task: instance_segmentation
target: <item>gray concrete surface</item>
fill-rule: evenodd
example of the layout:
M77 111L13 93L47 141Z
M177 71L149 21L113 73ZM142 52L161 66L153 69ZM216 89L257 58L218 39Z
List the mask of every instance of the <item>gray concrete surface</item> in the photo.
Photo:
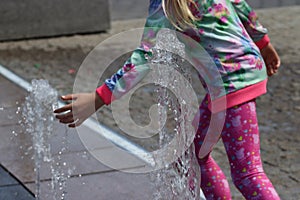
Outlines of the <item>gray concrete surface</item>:
M19 0L2 0L0 3L0 40L11 40L28 38L43 37L74 34L77 33L92 33L107 30L110 26L109 12L108 5L108 0L89 0L88 2L83 0L50 0L52 1L44 0L31 0L26 2Z
M4 168L0 164L0 199L7 200L33 200L34 198L33 193L29 192L20 182L15 179L12 174L11 174Z
M119 165L120 167L112 168L103 164L92 155L83 144L80 136L75 129L68 129L56 122L51 138L48 142L51 147L52 159L58 162L60 161L66 163L67 167L65 173L70 169L70 177L66 182L66 189L67 194L66 199L79 200L83 199L87 200L102 199L116 200L122 198L122 200L140 200L141 196L151 200L152 188L148 174L138 174L121 172L125 168L134 170L144 165L137 160L124 156L127 160L128 165ZM0 200L28 200L32 199L32 195L28 190L35 194L35 178L34 165L31 136L26 133L24 128L19 124L22 119L21 114L18 110L23 104L27 92L1 76L0 77L0 143L0 164L18 179L24 185L20 185L18 181L9 174L0 168ZM115 158L115 153L110 142L87 128L81 127L85 137L90 137L88 142L94 142L94 147L98 154L96 155L105 155L109 160ZM43 161L40 170L41 192L40 199L45 200L52 200L55 191L51 187L51 163ZM68 149L61 155L57 152L64 147ZM24 188L25 184L28 189Z
M111 18L113 21L118 20L124 20L140 18L145 18L147 15L148 10L149 0L109 0L110 8L110 12Z

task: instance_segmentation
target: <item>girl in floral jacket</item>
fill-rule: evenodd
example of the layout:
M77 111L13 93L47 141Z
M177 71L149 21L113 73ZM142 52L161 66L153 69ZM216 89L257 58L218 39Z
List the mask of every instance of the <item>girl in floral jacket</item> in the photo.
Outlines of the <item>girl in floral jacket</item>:
M201 187L207 199L231 199L230 189L225 176L210 154L201 155L200 150L205 136L209 133L208 128L212 115L225 110L226 114L225 123L221 135L227 154L231 170L231 174L234 184L246 199L264 199L268 200L279 199L279 197L270 181L263 170L260 154L259 132L257 123L255 98L266 92L267 77L277 73L280 64L280 60L268 37L266 29L259 22L256 14L245 0L150 0L149 13L146 23L141 46L134 51L123 67L110 78L94 92L82 94L74 94L63 96L62 100L74 100L74 102L54 111L61 114L56 116L61 122L73 127L78 126L96 111L91 105L96 105L96 110L115 99L119 98L133 87L145 76L147 57L152 55L151 50L154 46L157 32L162 28L175 29L189 36L196 42L203 47L213 60L222 79L222 86L225 92L221 93L208 93L200 106L200 118L195 141L196 153L201 170ZM201 74L207 84L205 75ZM225 98L226 106L222 105Z

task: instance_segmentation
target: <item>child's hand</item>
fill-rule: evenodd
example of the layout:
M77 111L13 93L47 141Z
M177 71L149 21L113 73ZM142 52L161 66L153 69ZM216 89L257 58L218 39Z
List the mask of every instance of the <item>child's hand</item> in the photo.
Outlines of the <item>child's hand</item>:
M273 74L277 73L280 66L280 59L276 51L270 42L267 46L262 49L261 50L261 54L265 62L267 68L267 72L268 76L272 76Z
M97 110L104 105L104 104L101 98L94 92L93 93L89 93L71 94L64 96L60 97L65 101L69 101L72 100L72 103L70 103L63 107L55 110L54 113L57 113L56 117L61 123L68 124L68 126L73 128L79 126Z

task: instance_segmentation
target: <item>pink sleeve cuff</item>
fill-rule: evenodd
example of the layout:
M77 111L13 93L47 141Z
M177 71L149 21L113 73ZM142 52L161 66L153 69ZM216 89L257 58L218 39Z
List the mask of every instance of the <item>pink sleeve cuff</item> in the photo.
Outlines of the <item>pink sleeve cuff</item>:
M255 42L255 43L260 50L262 49L269 44L270 40L267 34L266 34L263 38L258 41Z
M109 105L114 99L114 98L111 91L110 90L105 83L104 84L97 88L96 91L97 93L106 105Z

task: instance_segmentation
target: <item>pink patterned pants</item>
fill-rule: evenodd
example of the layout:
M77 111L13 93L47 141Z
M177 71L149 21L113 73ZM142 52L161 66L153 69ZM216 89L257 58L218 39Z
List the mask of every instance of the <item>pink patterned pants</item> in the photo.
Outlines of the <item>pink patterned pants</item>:
M260 155L260 143L258 126L256 114L256 105L255 100L253 100L231 108L227 109L225 122L221 137L225 147L231 170L232 180L237 188L247 200L276 200L280 199L272 184L264 172ZM201 159L197 158L201 169L201 187L205 195L208 200L231 199L230 189L226 177L218 165L214 160L210 154ZM204 99L200 108L200 116L199 127L195 139L195 147L197 156L208 129L209 121L211 117L211 113L208 108L207 99Z

